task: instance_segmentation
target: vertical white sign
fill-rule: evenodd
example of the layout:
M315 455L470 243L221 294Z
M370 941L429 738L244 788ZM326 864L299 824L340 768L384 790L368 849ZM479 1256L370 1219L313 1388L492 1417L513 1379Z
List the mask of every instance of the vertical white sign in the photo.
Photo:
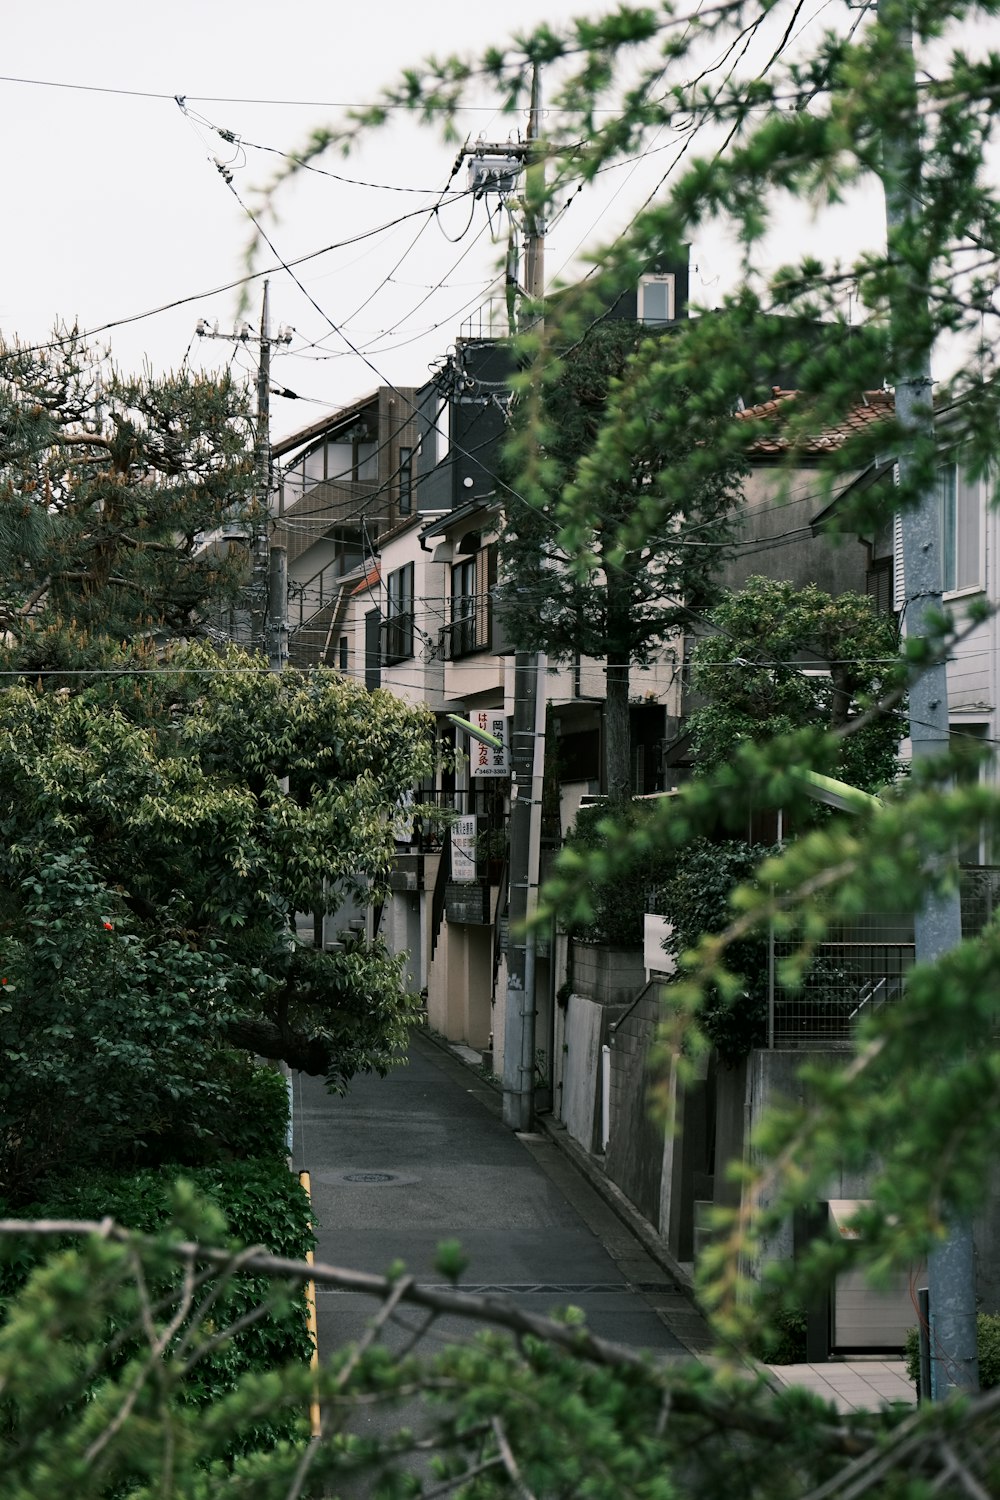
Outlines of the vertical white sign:
M451 865L452 879L457 882L474 882L477 876L476 861L476 848L477 820L475 816L463 816L456 819L451 828L451 848L452 854Z
M471 767L473 778L497 778L508 777L511 771L507 740L507 721L502 711L497 709L475 711L471 716L471 721L479 728L503 742L499 748L473 740L471 747Z

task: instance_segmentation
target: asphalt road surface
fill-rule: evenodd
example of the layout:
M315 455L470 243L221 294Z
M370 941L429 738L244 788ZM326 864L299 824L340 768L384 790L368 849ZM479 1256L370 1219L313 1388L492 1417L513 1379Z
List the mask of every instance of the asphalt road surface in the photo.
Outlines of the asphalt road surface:
M408 1062L383 1079L357 1078L345 1099L328 1096L321 1080L295 1081L294 1165L310 1172L318 1240L316 1259L350 1268L383 1273L398 1259L419 1281L441 1286L442 1275L434 1269L436 1246L444 1239L458 1239L470 1260L461 1284L466 1290L503 1295L542 1315L570 1304L583 1310L589 1328L599 1336L668 1356L687 1357L689 1352L666 1323L674 1311L682 1323L687 1305L669 1278L644 1252L555 1145L541 1136L512 1134L499 1120L499 1097L477 1074L419 1033L413 1037ZM320 1354L361 1335L377 1308L370 1298L320 1287L317 1297Z

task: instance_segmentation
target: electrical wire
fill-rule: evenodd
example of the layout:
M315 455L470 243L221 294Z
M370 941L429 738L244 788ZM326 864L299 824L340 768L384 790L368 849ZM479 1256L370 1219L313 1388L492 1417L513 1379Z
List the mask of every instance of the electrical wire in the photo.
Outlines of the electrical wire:
M387 222L359 232L344 239L288 260L278 258L275 264L250 272L219 285L177 298L142 312L107 321L85 330L72 330L65 335L42 342L17 345L21 353L42 353L61 348L72 342L84 342L116 328L131 325L193 303L236 290L283 270L287 272L339 250L371 239L405 222L433 212L433 208L426 206L402 214ZM250 212L241 204L248 216Z
M344 322L348 325L367 307L378 293L392 278L415 248L420 239L427 229L431 218L425 217L413 239L379 285L345 318ZM443 188L439 190L438 197L431 209L435 216L447 197L450 186L457 174L464 159L464 152L457 154Z

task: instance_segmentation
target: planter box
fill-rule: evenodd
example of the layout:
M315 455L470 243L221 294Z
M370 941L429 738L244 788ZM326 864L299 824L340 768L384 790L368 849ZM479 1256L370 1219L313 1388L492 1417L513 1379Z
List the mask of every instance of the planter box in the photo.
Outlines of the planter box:
M413 852L411 853L397 853L394 857L394 862L389 879L390 889L396 892L416 892L424 889L424 857L422 853Z
M630 1005L646 982L642 948L623 948L574 940L572 947L572 988L575 993L586 997L602 1005Z

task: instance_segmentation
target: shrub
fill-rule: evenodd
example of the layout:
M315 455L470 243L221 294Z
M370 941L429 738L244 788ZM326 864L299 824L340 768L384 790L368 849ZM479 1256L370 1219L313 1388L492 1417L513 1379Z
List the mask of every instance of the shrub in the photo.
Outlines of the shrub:
M1000 1315L980 1312L977 1317L977 1346L980 1386L983 1391L1000 1387ZM920 1396L920 1370L919 1331L915 1326L907 1332L904 1350L907 1374Z
M675 855L651 849L642 861L636 863L627 871L606 882L595 879L590 890L594 916L592 922L574 927L572 935L586 941L625 947L640 946L643 940L643 917L650 907L651 893L670 876ZM610 804L603 803L581 808L568 844L584 851L598 851L608 846L608 837L600 825L612 814ZM616 824L615 839L621 841L624 829L634 828L649 815L648 805L638 801L624 810L615 809Z
M807 1321L806 1314L799 1308L780 1308L775 1312L770 1326L759 1333L750 1350L756 1358L771 1365L785 1365L803 1363L806 1359L806 1341Z
M758 864L774 850L766 846L751 845L742 840L714 841L697 839L675 853L672 870L658 892L659 908L673 925L669 948L676 957L695 945L702 934L721 931L734 916L729 898L737 885L750 880ZM767 1014L767 936L757 932L730 945L726 963L733 972L744 977L744 989L736 1000L729 1002L714 992L707 996L699 1021L707 1037L713 1042L724 1065L731 1066L766 1040Z
M281 1161L248 1161L217 1164L183 1172L187 1190L174 1188L177 1169L150 1169L124 1174L91 1174L51 1185L46 1197L23 1208L22 1218L99 1219L107 1215L128 1227L149 1234L167 1224L178 1202L195 1195L224 1215L234 1239L246 1245L258 1244L280 1256L302 1259L313 1244L308 1197ZM234 1390L242 1376L276 1369L292 1361L308 1362L313 1350L306 1323L304 1292L300 1289L280 1298L266 1317L251 1323L218 1345L196 1363L185 1380L186 1399L196 1406L208 1406ZM222 1330L266 1298L274 1286L265 1278L239 1274L221 1286L211 1313L213 1327ZM0 1305L20 1289L43 1258L57 1249L54 1241L42 1246L17 1238L6 1250L0 1269ZM261 1417L242 1433L237 1452L268 1448L292 1436L301 1423L301 1413L278 1410ZM121 1365L135 1352L126 1344L119 1353Z
M215 1056L213 1076L219 1090L220 1102L205 1110L197 1131L178 1130L173 1143L177 1149L164 1158L173 1164L204 1166L220 1160L285 1160L289 1103L287 1082L274 1066L255 1062L244 1053L220 1050Z

